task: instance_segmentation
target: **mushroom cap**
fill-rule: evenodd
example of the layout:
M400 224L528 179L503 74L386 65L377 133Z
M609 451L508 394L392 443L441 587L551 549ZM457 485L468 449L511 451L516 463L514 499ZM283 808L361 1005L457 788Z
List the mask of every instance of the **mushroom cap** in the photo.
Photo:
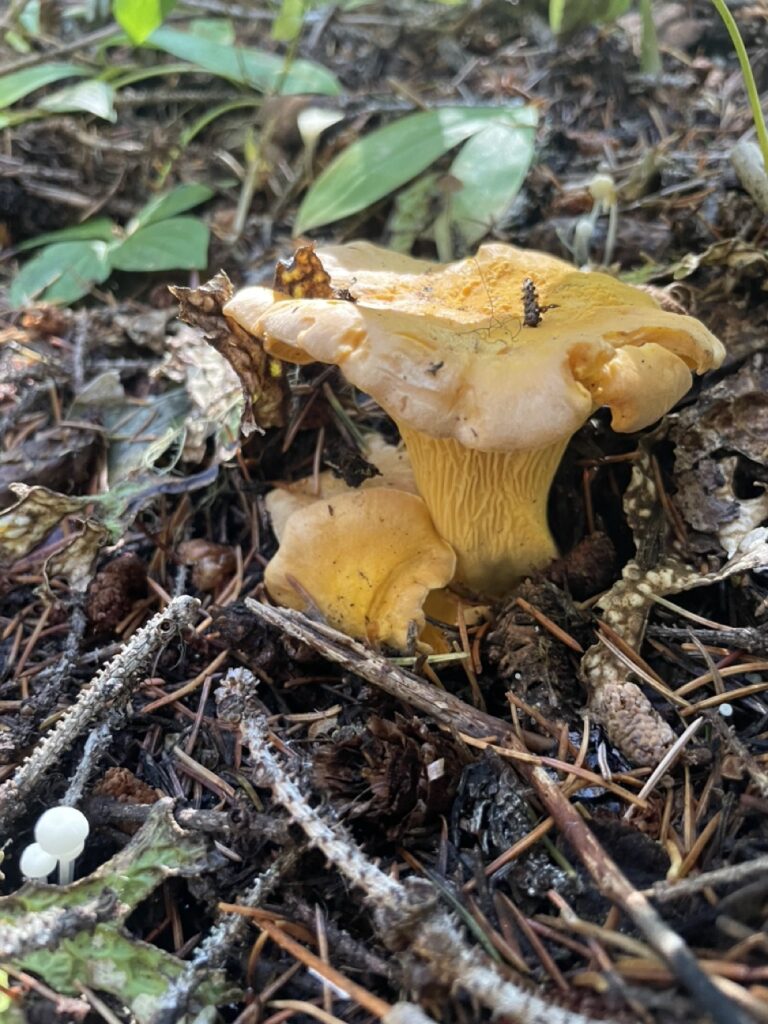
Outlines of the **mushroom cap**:
M313 604L332 626L352 636L404 650L414 641L426 622L422 606L429 592L451 582L457 561L452 548L437 535L423 500L414 494L388 488L373 488L349 492L317 501L294 512L285 523L280 548L265 570L265 583L272 598L282 605L304 611Z
M35 825L34 834L36 842L47 852L60 858L75 856L81 851L83 844L89 833L90 827L87 817L75 808L67 806L57 806L49 809L42 814Z
M276 294L267 289L231 300L224 311L263 342L270 354L298 364L313 360L339 365L349 381L373 397L396 421L436 437L453 438L468 447L486 450L517 450L550 444L578 429L596 408L605 405L612 409L614 429L627 432L649 425L675 404L690 387L692 373L718 366L725 354L722 344L695 318L663 311L651 296L602 273L574 271L570 264L548 255L497 243L483 246L475 257L443 266L407 257L358 241L318 252L335 288L349 289L356 301L329 299L268 300ZM522 288L527 277L535 283L540 307L549 306L536 327L523 325Z
M291 483L278 485L266 495L265 502L275 536L281 541L289 516L299 509L306 507L322 499L336 496L353 490L344 480L328 470L316 476L308 476ZM379 474L362 481L360 489L380 487L392 488L416 494L417 490L412 468L405 447L390 445L378 434L370 434L365 439L366 444L365 455L367 460L379 470Z
M45 880L55 869L58 863L58 857L45 851L39 843L35 842L25 847L21 854L19 862L19 868L23 876L30 879Z

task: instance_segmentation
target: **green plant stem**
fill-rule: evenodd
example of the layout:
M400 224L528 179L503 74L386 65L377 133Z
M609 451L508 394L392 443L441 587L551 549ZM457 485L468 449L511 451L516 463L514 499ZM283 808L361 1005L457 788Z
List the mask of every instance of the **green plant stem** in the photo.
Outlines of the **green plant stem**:
M728 32L737 55L749 102L766 173L768 173L768 132L762 110L759 95L752 70L748 54L736 22L725 0L712 0L713 4L723 21Z

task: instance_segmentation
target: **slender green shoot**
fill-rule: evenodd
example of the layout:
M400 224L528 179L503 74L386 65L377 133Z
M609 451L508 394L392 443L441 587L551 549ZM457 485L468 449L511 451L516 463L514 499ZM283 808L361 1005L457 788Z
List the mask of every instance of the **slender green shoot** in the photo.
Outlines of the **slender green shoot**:
M711 0L723 21L728 32L737 55L749 102L766 173L768 173L768 132L748 54L736 22L725 0Z

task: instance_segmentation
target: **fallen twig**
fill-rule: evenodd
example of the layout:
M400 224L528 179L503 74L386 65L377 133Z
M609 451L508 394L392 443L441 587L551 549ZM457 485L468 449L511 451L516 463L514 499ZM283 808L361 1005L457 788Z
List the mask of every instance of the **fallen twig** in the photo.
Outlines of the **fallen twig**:
M497 1015L510 1016L521 1024L593 1024L594 1019L548 1002L523 985L508 980L486 955L464 942L458 919L435 903L432 886L415 878L403 883L386 874L366 857L344 829L310 806L299 787L269 748L267 723L264 715L244 709L242 730L261 780L271 789L275 798L305 833L311 845L321 850L330 862L354 885L363 890L367 902L373 906L375 926L384 944L401 955L414 955L431 969L432 982L451 988L459 986Z
M515 764L516 770L535 790L546 810L574 849L601 892L627 914L652 948L667 965L679 982L687 988L699 1007L721 1024L746 1024L747 1018L716 987L700 968L694 956L681 937L669 927L641 893L635 889L598 842L584 820L544 769L521 762ZM417 708L451 729L487 739L491 735L499 745L504 745L519 753L528 754L510 725L470 706L448 693L426 684L420 679L393 666L383 657L326 625L313 622L297 611L274 608L246 598L247 607L260 619L285 632L393 696Z
M177 635L193 623L200 604L195 598L184 596L175 599L135 634L122 650L80 693L75 702L8 780L0 786L0 834L6 832L13 821L25 812L30 797L58 761L97 718L123 706L144 676L154 657Z

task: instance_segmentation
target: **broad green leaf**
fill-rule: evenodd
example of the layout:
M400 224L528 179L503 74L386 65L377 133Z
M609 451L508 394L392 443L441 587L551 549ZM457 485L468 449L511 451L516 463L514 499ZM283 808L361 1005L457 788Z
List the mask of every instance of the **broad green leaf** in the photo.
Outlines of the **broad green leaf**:
M97 239L107 242L114 240L116 231L116 226L112 220L105 217L88 220L81 224L55 231L45 233L23 242L16 247L17 251L21 252L56 242L87 240Z
M192 33L225 45L234 45L236 41L236 32L234 24L227 18L201 18L192 19L185 23L187 30Z
M48 63L0 76L0 108L7 107L40 88L66 78L86 76L93 74L90 69L71 63Z
M207 226L194 217L175 217L147 225L137 230L110 250L109 258L113 268L126 271L160 271L175 269L202 269L206 267L209 233Z
M169 192L155 197L141 209L128 225L126 229L127 234L131 234L137 229L177 215L196 206L210 198L215 193L207 185L194 183L180 185Z
M110 273L107 244L102 240L64 242L48 246L24 265L10 288L9 296L12 306L19 308L38 301L68 304L87 294L91 287L106 280Z
M96 79L65 87L41 99L37 105L37 109L52 113L87 112L113 123L118 119L114 109L114 91L110 84Z
M176 0L113 0L112 11L114 18L123 29L134 44L138 45L144 42L151 34L155 30L161 26L176 4Z
M298 212L294 232L298 235L319 226L333 222L364 209L392 192L419 174L445 153L478 132L495 123L517 126L527 124L530 116L527 108L502 108L449 107L408 115L358 140L341 153L323 172L307 193Z
M335 95L342 91L337 79L321 65L302 60L290 61L258 49L230 46L189 33L163 26L150 36L148 43L180 59L187 60L204 70L263 92L279 90L283 94L310 93Z
M444 214L451 226L451 236L460 239L467 250L483 237L508 207L518 192L526 176L533 158L537 115L533 106L520 109L521 122L525 113L528 119L528 124L511 125L500 123L488 126L468 140L457 155L450 169L450 174L463 184L459 190L450 194Z

